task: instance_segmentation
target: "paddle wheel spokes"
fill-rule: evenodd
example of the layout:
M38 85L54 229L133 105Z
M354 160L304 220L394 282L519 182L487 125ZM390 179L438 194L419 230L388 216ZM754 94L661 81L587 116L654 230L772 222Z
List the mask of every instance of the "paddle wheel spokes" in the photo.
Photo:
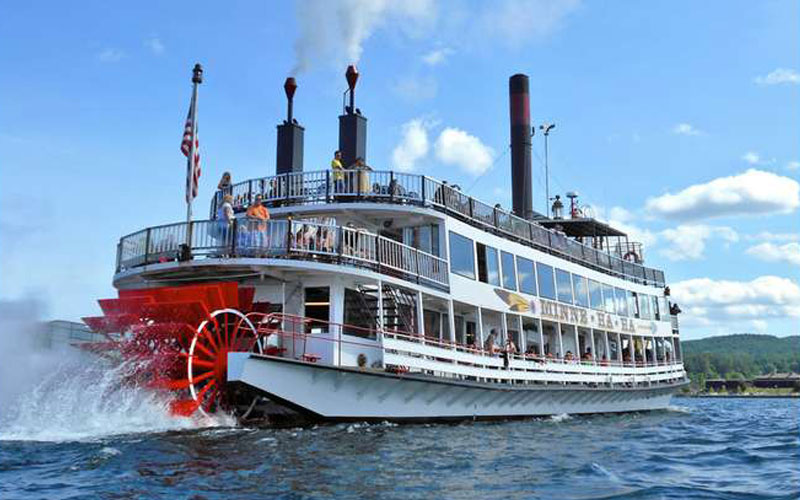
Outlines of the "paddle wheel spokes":
M228 308L214 311L198 326L189 348L187 358L187 384L193 403L188 401L182 402L178 411L191 413L195 410L207 414L227 405L225 389L227 378L228 352L262 352L256 329L251 321L238 310Z

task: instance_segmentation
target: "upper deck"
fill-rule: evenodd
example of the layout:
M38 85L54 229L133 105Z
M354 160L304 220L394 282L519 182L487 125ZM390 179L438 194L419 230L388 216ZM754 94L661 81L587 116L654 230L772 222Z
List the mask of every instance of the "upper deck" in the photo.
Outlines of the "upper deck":
M624 259L632 245L622 233L586 238L592 241L590 245L569 237L567 233L548 228L534 220L525 220L503 209L498 205L493 207L466 194L446 183L427 176L389 171L355 170L345 171L342 179L336 182L330 170L284 174L247 180L233 185L226 193L233 195L235 211L244 211L258 194L270 208L319 204L360 203L382 203L426 208L457 218L478 228L610 275L640 284L664 287L664 272ZM216 214L221 192L211 202L211 218ZM542 223L552 226L558 220L546 219ZM616 245L610 245L611 237L616 237Z

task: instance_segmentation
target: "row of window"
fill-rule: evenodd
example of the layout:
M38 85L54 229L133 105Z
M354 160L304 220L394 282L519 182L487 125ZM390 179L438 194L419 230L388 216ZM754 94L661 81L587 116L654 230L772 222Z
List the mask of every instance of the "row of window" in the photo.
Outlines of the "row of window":
M482 282L507 289L579 306L624 316L660 320L662 315L666 315L666 303L664 298L634 292L615 287L557 268L503 251L498 252L495 248L479 243L474 244L472 240L454 232L450 232L449 236L451 272L472 279L476 279L475 266L477 251L477 279Z

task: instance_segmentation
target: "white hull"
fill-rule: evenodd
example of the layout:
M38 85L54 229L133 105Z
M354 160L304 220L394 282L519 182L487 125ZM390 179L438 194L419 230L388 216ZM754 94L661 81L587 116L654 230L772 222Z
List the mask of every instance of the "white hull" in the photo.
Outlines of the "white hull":
M669 406L671 395L684 384L663 385L647 387L593 387L557 384L502 386L411 375L397 375L379 372L329 366L245 353L229 353L228 380L241 382L261 392L274 401L316 418L327 420L412 420L512 418L516 417L641 411L663 409Z

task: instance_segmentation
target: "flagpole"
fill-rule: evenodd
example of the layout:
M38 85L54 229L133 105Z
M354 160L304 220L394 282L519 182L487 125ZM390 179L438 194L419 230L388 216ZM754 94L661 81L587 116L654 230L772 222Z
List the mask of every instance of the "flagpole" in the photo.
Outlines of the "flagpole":
M186 244L189 250L191 250L192 234L192 186L189 182L194 173L195 167L195 157L197 138L197 114L198 86L203 80L203 71L202 67L199 63L194 66L192 79L193 87L192 101L191 105L192 111L192 138L190 146L190 153L188 159L187 170L188 168L187 177L187 237Z

